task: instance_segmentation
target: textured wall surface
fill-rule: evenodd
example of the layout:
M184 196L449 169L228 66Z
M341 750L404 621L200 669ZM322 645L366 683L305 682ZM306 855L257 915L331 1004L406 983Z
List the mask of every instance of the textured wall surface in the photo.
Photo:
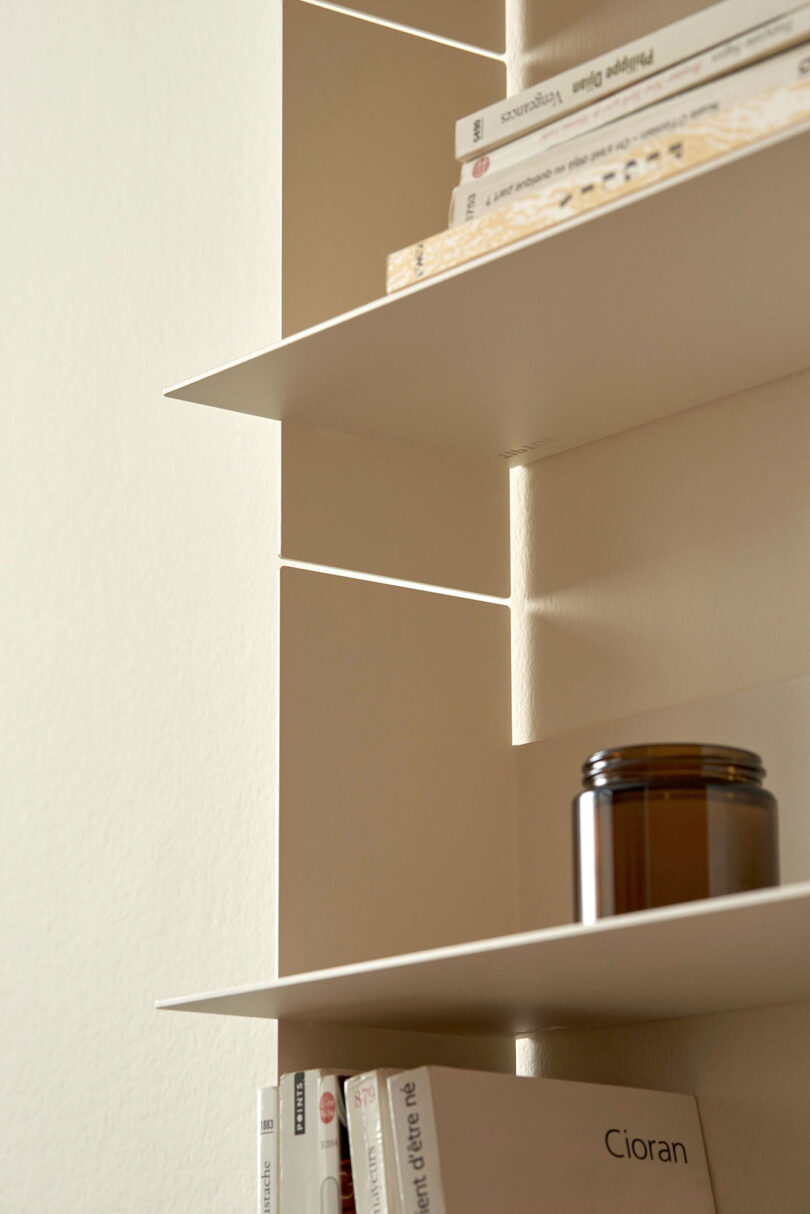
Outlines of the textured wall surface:
M58 4L54 0L14 1L3 7L1 124L5 168L2 201L2 502L2 824L0 902L7 988L2 1000L4 1121L0 1145L0 1208L8 1214L112 1212L243 1214L254 1203L254 1086L271 1081L275 1057L272 1025L155 1013L154 998L265 977L273 971L274 672L277 432L272 424L161 399L162 387L274 339L277 330L278 5L257 0Z

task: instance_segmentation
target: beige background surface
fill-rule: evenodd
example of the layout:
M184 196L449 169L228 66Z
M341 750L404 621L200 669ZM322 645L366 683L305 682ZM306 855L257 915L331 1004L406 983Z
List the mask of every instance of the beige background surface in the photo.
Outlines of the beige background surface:
M803 373L570 452L513 472L513 540L518 554L515 622L521 637L519 661L525 663L526 675L517 674L516 737L528 742L596 722L810 674L810 585L806 557L810 544L810 374Z
M285 423L282 427L281 555L287 560L299 561L505 598L510 594L510 506L509 473L505 467L493 467L419 448Z
M254 1086L274 1077L275 1039L269 1023L154 1014L155 996L266 980L274 965L274 843L278 432L270 423L161 400L161 386L265 345L279 333L279 4L85 4L79 12L40 0L9 9L2 49L3 145L10 168L3 204L3 571L2 874L0 916L8 934L2 1068L7 1101L0 1154L0 1209L19 1214L242 1212L253 1208ZM807 377L795 378L544 461L514 481L516 739L540 739L648 713L806 675ZM807 1008L795 1007L563 1038L519 1050L521 1067L576 1077L688 1087L707 1097L721 1214L805 1214L810 1176L793 1127L808 1123ZM554 39L546 59L555 69L635 33L651 9L637 0L569 6L533 6L525 23L511 0L511 82L524 84L542 30ZM446 850L462 856L477 843L461 814L432 823ZM282 1059L314 1061L315 1046L291 1032ZM810 874L805 838L791 859L796 875ZM481 566L500 583L503 565L489 553ZM398 676L392 660L388 695L396 701ZM607 22L595 37L588 13ZM477 564L467 553L459 580Z
M281 573L279 808L279 973L286 975L504 934L518 929L517 822L510 725L509 616L507 606L287 567Z

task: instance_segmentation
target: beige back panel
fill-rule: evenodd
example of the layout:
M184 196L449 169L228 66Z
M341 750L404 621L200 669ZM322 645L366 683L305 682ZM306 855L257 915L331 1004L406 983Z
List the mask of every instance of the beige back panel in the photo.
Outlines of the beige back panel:
M283 329L289 335L385 294L385 255L446 226L451 189L457 182L458 167L454 159L454 128L457 117L496 100L505 91L505 68L500 62L294 0L285 0L284 9L282 221Z
M284 423L282 430L282 476L281 553L284 558L504 597L509 595L509 487L507 470L417 448Z
M383 1067L408 1068L426 1064L473 1068L514 1074L516 1053L515 1040L510 1036L475 1036L351 1027L343 1025L285 1021L278 1024L278 1074L295 1070L323 1067L359 1072Z
M515 547L525 558L517 569L516 626L522 630L522 666L531 673L516 709L516 734L522 742L555 735L584 725L810 674L810 373L806 372L545 460L514 474Z
M505 17L503 0L433 0L350 0L341 7L385 21L393 22L440 37L454 40L496 52L504 51L505 29Z
M279 973L297 972L500 934L517 928L516 807L510 738L509 639L508 609L503 606L286 567L281 572L279 863Z

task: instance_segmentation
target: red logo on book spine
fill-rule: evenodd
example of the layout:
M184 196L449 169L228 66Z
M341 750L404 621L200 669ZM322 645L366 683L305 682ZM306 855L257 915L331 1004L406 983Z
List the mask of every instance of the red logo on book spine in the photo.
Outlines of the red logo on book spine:
M490 159L488 156L484 156L477 159L472 169L473 177L477 179L483 176L488 170L490 166Z
M328 1124L334 1119L336 1111L336 1102L334 1096L328 1092L324 1092L320 1098L319 1107L321 1120L324 1124Z

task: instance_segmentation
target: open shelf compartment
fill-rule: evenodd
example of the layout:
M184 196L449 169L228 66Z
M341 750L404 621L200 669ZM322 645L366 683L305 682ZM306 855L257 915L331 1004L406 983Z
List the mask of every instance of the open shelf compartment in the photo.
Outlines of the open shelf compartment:
M569 925L284 978L272 983L163 1001L158 1008L291 1020L438 1032L525 1034L557 1028L601 1027L800 1001L810 998L810 882L617 917L591 926Z

